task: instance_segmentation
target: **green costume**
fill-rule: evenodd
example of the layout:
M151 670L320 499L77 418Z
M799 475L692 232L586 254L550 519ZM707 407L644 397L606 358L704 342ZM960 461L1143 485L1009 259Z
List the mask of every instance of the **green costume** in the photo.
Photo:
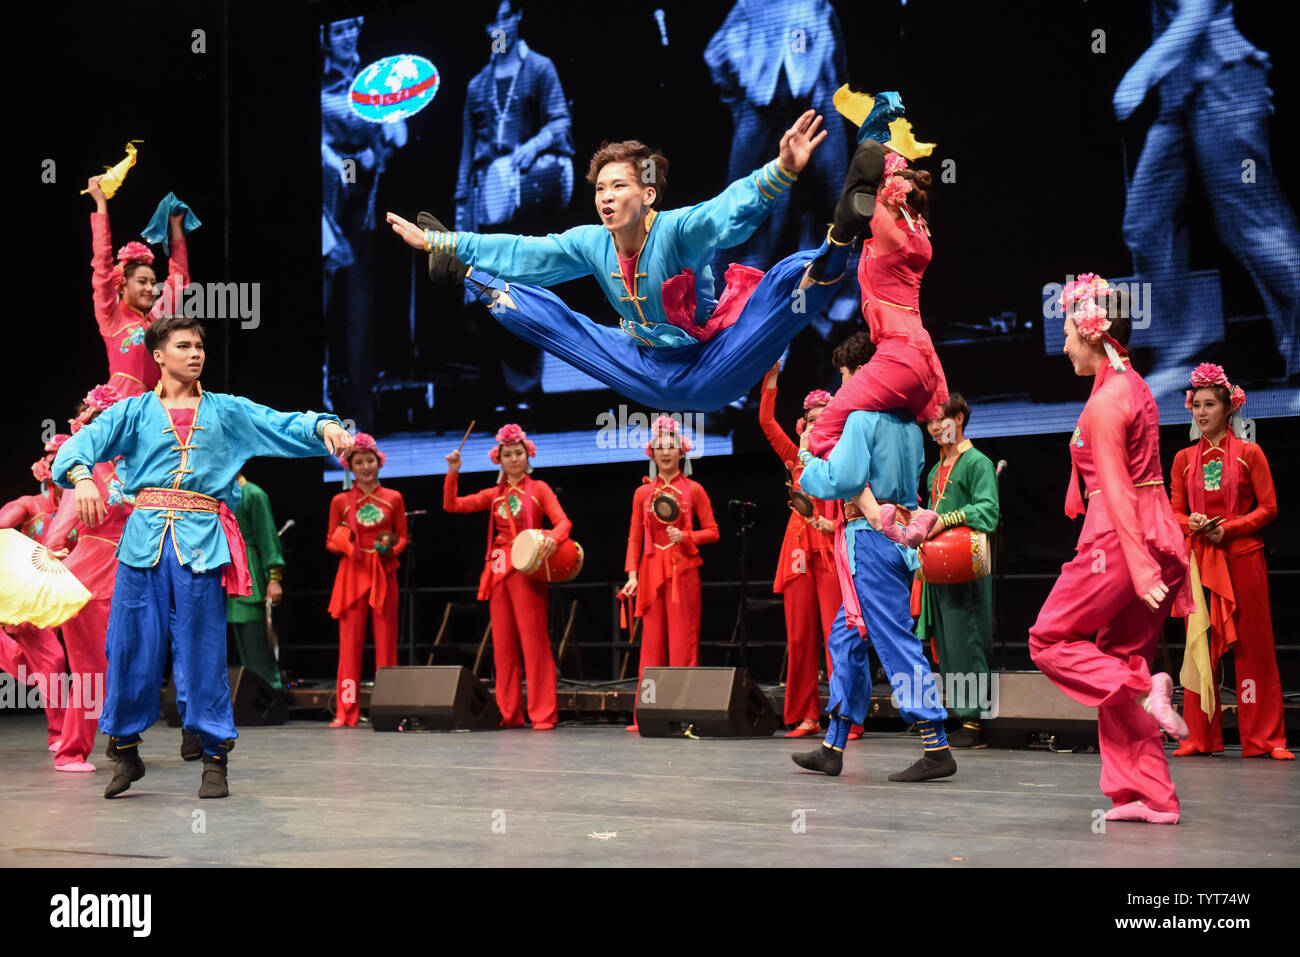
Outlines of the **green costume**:
M283 568L284 560L279 537L272 516L269 498L261 487L240 477L242 496L236 515L239 527L245 542L252 590L249 596L232 596L227 598L227 620L231 627L240 661L277 689L283 687L278 666L270 648L266 626L265 594L271 568Z
M977 698L982 686L991 695L989 659L992 653L992 583L990 575L965 584L923 584L917 635L923 642L933 637L945 688L972 689L963 708L948 704L949 713L965 721L978 720L981 711ZM991 461L965 438L957 447L958 457L944 483L935 488L943 463L942 457L928 475L929 508L939 513L944 527L966 525L973 530L992 534L998 525L999 507L996 474ZM947 675L960 675L960 679L949 679ZM976 676L972 687L968 675Z

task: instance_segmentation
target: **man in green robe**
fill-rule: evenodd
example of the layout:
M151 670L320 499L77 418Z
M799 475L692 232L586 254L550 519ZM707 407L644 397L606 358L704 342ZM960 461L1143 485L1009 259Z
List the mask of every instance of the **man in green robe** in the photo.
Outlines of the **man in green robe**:
M949 694L948 712L962 721L962 727L948 738L953 749L986 748L979 721L982 706L991 702L992 686L989 662L992 651L992 580L988 575L967 583L953 584L923 583L921 594L921 607L916 633L923 643L933 639L945 691ZM940 460L928 474L929 507L941 516L931 533L931 538L954 526L966 526L975 531L993 534L999 523L999 505L994 464L963 435L970 416L970 406L961 394L953 391L943 410L943 418L930 421L926 429L942 450Z
M283 688L277 662L270 648L266 624L266 601L277 606L282 596L281 581L284 561L280 540L272 515L269 499L263 488L246 480L242 473L237 477L243 494L235 516L246 546L252 590L249 596L232 596L227 598L227 620L232 630L240 662L277 689Z

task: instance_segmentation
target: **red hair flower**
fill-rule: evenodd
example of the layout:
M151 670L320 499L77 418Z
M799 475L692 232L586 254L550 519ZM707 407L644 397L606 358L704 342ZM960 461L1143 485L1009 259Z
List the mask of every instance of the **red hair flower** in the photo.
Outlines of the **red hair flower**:
M832 395L825 390L817 389L808 393L804 400L803 407L805 411L809 410L813 408L826 405L830 403L832 399Z
M359 431L354 438L353 448L337 457L345 468L351 468L351 461L352 455L358 452L369 452L376 455L380 468L384 466L386 459L385 455L378 447L372 435Z
M906 197L912 190L913 184L905 178L894 175L883 182L879 189L878 197L891 206L900 206L906 201Z
M644 447L647 457L653 458L653 447L656 440L663 435L669 435L678 439L677 447L681 448L684 455L690 452L692 448L692 441L685 436L677 420L667 416L660 416L651 427L651 438Z

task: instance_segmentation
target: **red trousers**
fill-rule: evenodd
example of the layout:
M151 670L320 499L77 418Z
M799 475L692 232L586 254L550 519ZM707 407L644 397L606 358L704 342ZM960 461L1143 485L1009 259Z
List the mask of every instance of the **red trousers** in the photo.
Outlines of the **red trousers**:
M55 757L55 765L85 761L93 754L98 720L104 705L106 666L106 638L111 598L91 599L79 613L61 625L72 683L63 724L60 748Z
M1243 756L1258 756L1286 746L1282 696L1273 635L1264 553L1262 549L1226 559L1237 603L1233 616L1237 638L1231 649L1236 677L1239 728ZM1212 720L1202 711L1200 694L1185 689L1183 715L1190 732L1187 742L1202 752L1223 751L1221 710L1216 696ZM1217 674L1219 662L1214 660L1212 666Z
M549 632L547 585L512 570L493 589L490 600L497 703L502 715L502 728L524 725L523 686L526 677L528 717L532 724L557 723L556 670Z
M861 410L885 412L894 409L905 409L915 417L923 417L934 398L935 389L940 383L920 349L898 338L890 337L881 341L871 359L857 370L835 394L833 399L822 411L814 424L809 450L818 457L825 458L841 437L849 413Z
M385 600L381 609L372 609L368 602L368 593L357 599L339 620L340 654L336 690L337 702L336 719L354 727L359 721L359 697L363 650L368 619L372 623L376 668L397 666L398 601L399 597L395 572L389 578Z
M698 663L701 610L701 587L698 569L694 568L678 572L678 602L672 602L672 580L664 582L659 597L645 609L642 621L640 664L639 675L648 667L695 667Z
M65 672L64 653L55 630L37 628L28 624L10 626L8 631L0 631L0 670L17 677L21 666L26 668L27 685L41 683L46 691L47 743L52 744L59 740L65 716L64 701L50 692L51 685Z
M1135 702L1135 696L1149 692L1151 681L1150 667L1161 630L1187 571L1174 558L1153 553L1170 594L1155 612L1136 596L1116 535L1108 530L1064 567L1028 636L1032 661L1065 693L1086 706L1097 708L1102 767L1100 787L1116 806L1138 800L1154 810L1176 812L1179 807L1159 729L1154 719Z
M819 721L821 710L817 677L820 669L819 647L823 647L842 600L834 564L817 554L808 558L807 572L788 581L783 591L784 609L788 642L788 659L784 714L785 724L797 724L803 721ZM830 675L830 659L827 651L827 668Z

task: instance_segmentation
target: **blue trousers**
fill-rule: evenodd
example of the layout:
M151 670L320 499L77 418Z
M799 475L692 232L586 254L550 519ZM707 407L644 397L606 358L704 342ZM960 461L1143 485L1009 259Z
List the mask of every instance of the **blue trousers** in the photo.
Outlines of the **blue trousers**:
M808 264L828 248L824 240L820 249L798 251L767 270L734 324L706 342L678 348L646 347L619 327L601 325L569 308L557 295L542 287L510 282L508 292L516 308L496 303L488 291L480 297L504 328L563 360L629 398L653 409L712 412L747 394L814 316L827 306L839 284L813 285L799 298L793 296Z
M941 704L940 689L914 633L910 609L910 583L915 564L904 557L906 550L862 522L845 530L853 550L855 588L867 630L867 640L847 624L843 605L839 610L827 641L832 667L827 710L860 725L866 718L871 695L871 680L866 641L874 646L890 681L896 706L907 721L945 720L948 714Z
M140 569L119 563L107 630L106 702L98 725L104 734L128 739L148 729L160 716L160 689L170 640L173 676L184 730L200 735L207 754L223 754L238 735L234 724L226 660L226 619L221 567L200 573L178 563L165 544L162 556L155 567Z

